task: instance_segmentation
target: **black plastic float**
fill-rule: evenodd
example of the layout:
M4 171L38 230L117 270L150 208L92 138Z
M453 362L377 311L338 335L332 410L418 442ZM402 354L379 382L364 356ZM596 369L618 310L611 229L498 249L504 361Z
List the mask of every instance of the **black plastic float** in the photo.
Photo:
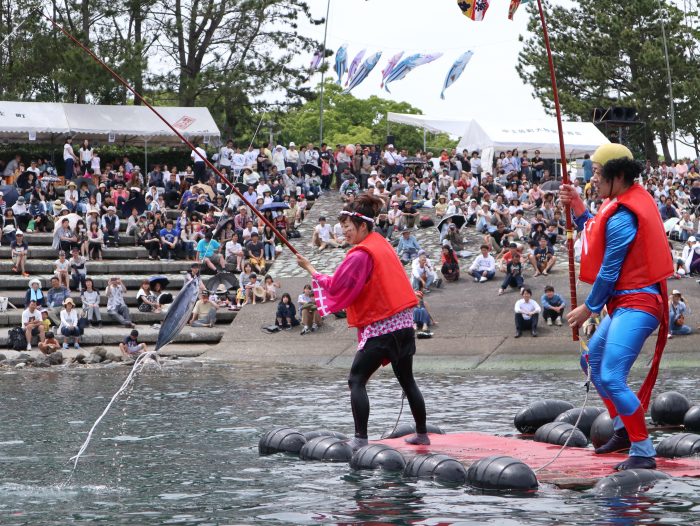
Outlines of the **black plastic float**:
M700 432L700 406L697 405L692 407L688 410L684 416L683 424L686 431L695 432Z
M686 397L679 393L674 391L668 391L657 396L653 401L650 409L652 421L656 424L661 425L679 425L683 424L685 414L690 408L690 403Z
M563 446L571 434L571 437L568 442L568 447L578 447L583 448L587 446L588 440L586 436L577 428L567 422L551 422L539 427L535 433L534 441Z
M358 449L353 455L350 461L350 468L357 470L367 470L382 469L388 471L402 471L406 465L406 461L400 452L386 445L380 444L371 444Z
M348 462L351 458L353 454L352 449L345 440L330 436L320 436L310 440L303 445L299 453L301 460L311 460L331 462Z
M556 417L566 411L573 409L573 405L566 401L550 399L546 399L535 402L520 410L514 417L514 425L520 432L529 434L534 432L543 425L554 421Z
M657 481L672 478L668 475L660 471L645 469L639 469L635 470L626 470L604 477L597 482L592 490L595 494L603 496L616 496L631 493L635 493L652 487Z
M614 429L613 422L606 410L596 418L592 424L589 437L594 447L597 448L608 442L614 433Z
M580 408L576 408L568 410L562 413L555 418L554 422L565 422L574 425L581 414L581 416L579 423L577 427L586 437L590 437L590 433L591 427L596 418L606 410L598 407L586 407L582 409Z
M298 430L292 428L284 427L271 430L266 433L260 438L258 446L260 455L267 455L282 452L298 454L307 440Z
M681 433L664 438L658 445L656 449L658 456L666 458L686 457L695 455L700 453L700 435L688 433Z
M410 435L416 433L415 424L407 423L402 423L397 426L389 435L382 437L385 439L390 439L397 438ZM441 434L445 434L438 425L428 424L426 425L428 433Z
M417 455L408 461L404 470L404 475L408 477L421 478L430 478L437 482L444 484L449 484L460 485L465 483L467 479L466 471L463 465L458 461L446 455L438 454L426 454L424 455Z
M496 490L535 490L539 485L535 474L531 468L521 461L515 458L507 456L490 456L475 461L467 471L467 484L481 489Z
M328 436L338 438L343 440L347 440L349 438L345 434L338 432L325 429L317 430L305 432L303 434L307 441L309 441L315 438L323 436Z

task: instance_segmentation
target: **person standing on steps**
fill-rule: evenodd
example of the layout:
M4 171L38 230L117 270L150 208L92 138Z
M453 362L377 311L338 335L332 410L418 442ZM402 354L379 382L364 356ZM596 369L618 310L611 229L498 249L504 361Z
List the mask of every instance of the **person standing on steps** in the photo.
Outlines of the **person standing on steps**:
M607 305L609 316L602 321L590 341L588 354L582 358L582 368L590 367L592 381L614 421L614 434L608 442L595 450L598 455L629 449L629 459L616 465L614 469L654 469L656 453L646 427L645 417L669 329L669 310L667 304L667 278L673 274L673 264L663 224L655 201L642 186L635 182L643 169L624 145L611 143L599 147L591 158L593 169L592 185L598 188L598 195L605 199L596 216L592 216L572 185L562 185L560 194L561 204L571 206L577 229L583 233L580 280L594 285L585 302L567 315L570 327L580 327L593 315L599 313ZM659 331L650 370L637 395L627 386L627 377L646 340L658 326Z
M431 444L427 434L425 402L413 376L413 356L416 350L413 323L413 311L418 302L401 263L391 245L379 234L373 231L376 217L383 205L382 200L369 194L364 194L346 206L338 218L343 227L345 238L353 247L332 276L320 274L304 256L297 254L297 264L312 275L314 297L320 316L346 309L348 325L358 329L358 349L351 367L348 382L351 393L351 402L356 434L348 443L354 451L368 444L368 425L370 405L366 389L367 382L377 369L390 363L409 403L416 425L416 434L406 439L409 444L422 445Z

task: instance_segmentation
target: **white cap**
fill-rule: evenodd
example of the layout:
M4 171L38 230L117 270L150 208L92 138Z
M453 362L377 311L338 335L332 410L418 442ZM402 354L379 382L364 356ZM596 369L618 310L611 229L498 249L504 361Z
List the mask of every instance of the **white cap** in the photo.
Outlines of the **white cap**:
M680 295L682 294L679 290L675 289L673 290L672 291L672 295Z
M296 146L294 142L290 142L289 145L290 149L292 147L295 147Z
M392 144L390 144L386 147L389 149L394 148L394 145Z
M378 175L378 172L376 170L372 170L370 174L370 176L374 176Z
M694 236L690 236L687 241L693 243L697 242L696 238ZM0 195L2 195L1 192Z

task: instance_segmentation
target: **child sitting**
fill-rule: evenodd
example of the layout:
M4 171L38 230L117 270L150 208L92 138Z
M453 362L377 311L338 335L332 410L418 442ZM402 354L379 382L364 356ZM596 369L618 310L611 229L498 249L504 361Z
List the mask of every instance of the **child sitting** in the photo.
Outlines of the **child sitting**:
M296 309L288 293L284 293L278 305L276 316L276 325L284 330L289 330L293 327L299 325L299 322L296 318Z
M61 346L55 337L53 332L50 331L45 334L45 339L42 343L41 340L38 345L40 350L43 354L48 355L59 350Z
M276 293L278 288L280 288L280 283L273 280L272 276L268 274L264 279L264 285L265 295L263 300L263 304L267 300L272 301L276 301Z

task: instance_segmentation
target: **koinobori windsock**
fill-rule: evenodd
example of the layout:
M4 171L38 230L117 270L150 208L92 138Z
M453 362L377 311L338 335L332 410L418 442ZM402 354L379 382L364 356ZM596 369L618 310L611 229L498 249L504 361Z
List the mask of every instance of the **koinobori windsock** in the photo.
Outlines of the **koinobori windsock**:
M404 51L397 53L391 57L387 63L386 67L382 71L382 81L379 87L383 87L386 80L403 56Z
M344 44L337 50L335 60L335 71L338 78L337 82L340 86L342 83L342 78L347 71L347 46L348 45Z
M368 57L359 67L354 75L350 78L349 83L343 93L346 94L363 82L366 78L377 65L382 55L382 52L377 52Z
M467 51L458 57L450 69L446 77L440 97L444 100L445 99L444 92L450 86L460 77L473 55L473 51Z
M346 85L348 85L351 79L355 74L366 52L366 49L363 49L355 56L350 65L347 76Z
M474 21L482 21L489 7L489 0L457 0L457 4L464 16Z
M311 60L309 67L310 71L313 72L317 70L322 62L324 50L318 49L314 54Z
M414 54L404 59L396 65L384 82L384 89L389 93L388 84L395 81L403 79L408 73L417 67L431 62L441 57L443 53L436 53L434 54Z

